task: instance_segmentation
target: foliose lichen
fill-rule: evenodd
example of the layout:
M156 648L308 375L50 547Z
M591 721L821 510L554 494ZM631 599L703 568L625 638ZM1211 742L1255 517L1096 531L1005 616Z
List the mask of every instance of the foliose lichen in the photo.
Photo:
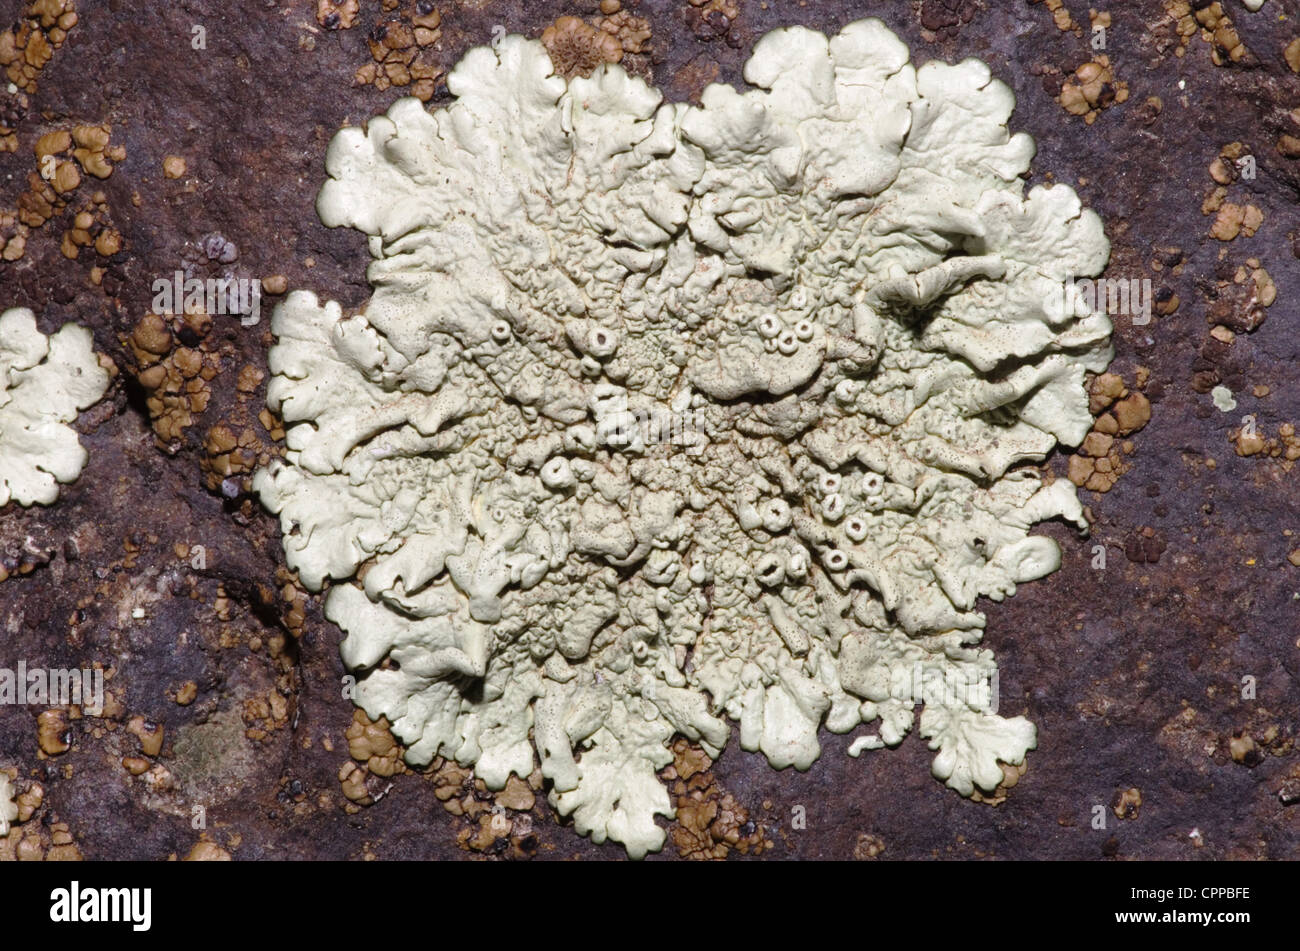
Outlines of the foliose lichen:
M93 351L93 338L87 329L69 323L48 338L38 330L33 312L22 307L0 313L0 506L12 500L24 506L53 503L58 498L59 484L74 481L85 466L87 455L69 423L103 396L110 378Z
M556 75L541 43L516 37L468 53L447 79L454 103L429 113L413 98L333 140L317 208L324 223L369 234L371 299L360 315L296 291L275 312L268 405L286 421L287 453L254 478L263 503L280 516L287 561L311 590L330 587L324 613L344 630L343 661L357 674L356 701L372 718L387 717L413 765L452 757L496 789L541 765L552 805L595 841L618 840L633 857L661 848L671 801L657 776L678 733L717 757L737 720L743 749L761 751L774 767L808 768L819 755L818 727L841 733L879 722L852 750L898 744L915 724L936 753L933 774L963 795L992 790L1036 742L1027 719L998 717L978 597L1001 599L1060 566L1058 546L1028 529L1056 516L1087 527L1071 483L1045 480L1035 466L1059 442L1075 446L1091 426L1084 376L1108 365L1110 324L1104 314L1062 309L1061 281L1100 273L1109 253L1100 221L1067 186L1023 188L1033 140L1006 130L1015 97L979 60L911 67L906 46L878 20L862 20L830 38L801 27L775 31L759 41L743 73L753 91L710 85L696 108L672 103L615 65L568 81Z
M8 835L13 823L17 820L20 812L14 798L15 792L9 776L5 772L0 772L0 838Z

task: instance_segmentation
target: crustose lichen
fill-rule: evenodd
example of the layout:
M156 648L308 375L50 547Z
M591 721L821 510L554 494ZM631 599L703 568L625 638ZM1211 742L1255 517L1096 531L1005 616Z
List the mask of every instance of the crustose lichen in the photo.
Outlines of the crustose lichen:
M1051 306L1062 280L1099 273L1109 253L1100 222L1067 187L1023 189L1033 141L1006 131L1014 96L980 61L911 67L906 46L877 20L861 20L830 39L804 28L779 30L760 40L744 72L753 92L711 85L697 107L671 103L615 65L568 81L556 75L542 45L516 36L469 52L447 80L455 102L431 113L413 98L332 141L318 209L324 222L370 235L372 299L358 316L297 291L275 313L269 403L287 423L287 456L257 474L256 490L281 520L288 563L313 590L333 581L324 610L345 632L343 660L359 677L355 698L371 717L386 716L416 765L443 754L469 766L493 789L541 764L553 806L598 842L612 837L637 856L661 847L671 803L657 777L677 733L718 754L737 720L742 747L803 770L819 756L818 726L840 733L877 723L852 749L898 744L914 724L937 752L933 773L963 795L993 788L1036 741L1028 720L996 716L977 597L1002 598L1059 566L1057 545L1027 530L1058 515L1085 527L1073 487L1026 466L1089 431L1084 375L1110 362L1108 318Z

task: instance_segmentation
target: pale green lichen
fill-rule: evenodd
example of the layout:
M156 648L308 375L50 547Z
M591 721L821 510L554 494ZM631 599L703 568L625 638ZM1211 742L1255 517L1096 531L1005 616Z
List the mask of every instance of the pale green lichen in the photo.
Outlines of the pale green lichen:
M667 743L681 733L716 757L739 720L741 747L805 770L819 756L818 732L881 722L853 751L901 742L922 703L919 731L937 752L933 773L963 795L992 790L1036 742L1028 720L997 716L978 597L1000 599L1060 566L1057 545L1027 532L1034 523L1059 516L1085 527L1073 486L1026 465L1084 437L1091 424L1083 377L1108 365L1110 324L1104 314L1061 312L1060 282L1101 272L1109 252L1099 219L1066 187L1023 189L1034 143L1006 130L1015 97L980 61L911 67L906 46L877 20L863 20L830 39L802 27L777 31L760 40L744 72L754 92L710 85L697 108L671 103L615 65L566 83L538 43L515 37L469 52L447 79L454 103L429 113L413 98L332 141L318 209L324 223L370 234L372 299L359 316L296 291L276 310L268 402L288 424L286 457L256 474L256 491L281 520L287 560L310 589L330 588L324 612L345 631L343 661L359 675L355 698L371 717L387 716L414 765L443 754L473 768L491 789L542 766L553 805L595 840L616 839L635 857L661 847L671 802L654 772L671 761Z
M1237 408L1237 403L1231 390L1227 387L1220 385L1214 387L1211 392L1211 397L1213 402L1217 409L1224 413L1231 412Z
M80 411L100 400L109 384L109 375L97 360L90 331L70 323L48 337L38 330L33 312L17 307L0 314L0 506L13 500L24 506L53 503L58 498L59 484L76 480L87 462L87 455L70 424Z
M7 836L13 824L18 818L19 810L14 797L14 789L9 776L5 772L0 772L0 837Z

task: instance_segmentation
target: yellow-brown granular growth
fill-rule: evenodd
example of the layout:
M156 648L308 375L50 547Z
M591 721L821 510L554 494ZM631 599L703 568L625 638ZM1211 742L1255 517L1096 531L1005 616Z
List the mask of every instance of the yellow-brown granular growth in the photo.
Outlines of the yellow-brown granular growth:
M425 102L432 98L437 82L444 72L432 47L441 37L441 15L428 0L417 0L400 7L393 3L394 14L381 21L366 38L372 61L359 68L354 75L354 83L358 85L372 84L380 91L393 87L410 87L410 93Z
M55 129L40 136L34 144L36 167L27 177L27 188L19 195L14 210L0 210L0 260L13 261L22 258L32 232L63 212L88 175L103 179L112 174L113 163L126 157L125 147L110 145L111 128L108 124L80 125ZM107 205L103 192L96 192L90 204L80 209L70 228L66 229L61 244L62 254L71 259L77 258L79 247L93 247L101 257L110 257L123 249L122 236L107 222Z
M1100 493L1108 492L1124 472L1132 467L1127 458L1134 450L1133 444L1123 438L1143 428L1150 419L1151 411L1150 403L1145 395L1136 391L1131 392L1117 373L1106 373L1095 377L1090 389L1090 412L1099 417L1069 462L1068 477L1075 485Z
M25 92L32 93L37 89L36 79L54 54L64 43L70 30L78 23L78 17L73 0L36 0L24 10L22 19L0 34L0 67L4 68L7 80Z
M349 29L354 25L359 9L359 0L317 0L316 9L316 19L321 26L329 30Z
M1064 109L1071 114L1082 116L1087 124L1091 125L1105 108L1125 102L1129 95L1127 83L1116 79L1109 57L1101 53L1093 59L1080 65L1064 82L1058 100Z
M566 78L589 75L603 63L617 63L622 59L624 51L623 45L615 34L590 26L578 17L562 16L542 32L541 41L546 48L556 72Z
M200 345L193 347L179 346L166 319L150 312L141 319L126 342L138 365L137 380L146 392L146 401L159 447L172 452L177 451L186 428L193 424L195 415L205 410L211 397L209 383L219 372L220 360ZM201 339L211 330L211 318L204 314L191 314L173 318Z
M629 12L620 10L612 15L604 17L598 22L599 29L617 40L624 53L639 54L647 51L651 33L649 21L644 18L635 16Z
M1164 0L1165 11L1174 22L1180 45L1174 54L1182 57L1193 37L1199 35L1210 48L1211 60L1217 66L1254 60L1220 1L1208 4L1193 3L1188 0Z
M731 793L723 789L709 770L713 762L700 748L679 737L671 746L675 761L662 771L661 776L668 781L677 816L671 831L672 840L681 857L699 860L725 859L730 852L759 855L771 846L759 824L751 820L748 812Z

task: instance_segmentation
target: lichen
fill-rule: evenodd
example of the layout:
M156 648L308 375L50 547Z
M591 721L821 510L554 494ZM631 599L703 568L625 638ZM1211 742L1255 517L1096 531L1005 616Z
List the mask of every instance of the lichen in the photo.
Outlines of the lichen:
M1082 116L1087 124L1092 125L1104 109L1126 102L1129 96L1128 84L1116 79L1109 57L1104 54L1098 54L1092 59L1080 65L1063 83L1058 100L1064 109L1072 115Z
M1242 41L1231 18L1220 1L1191 3L1187 0L1164 0L1165 11L1176 23L1176 30L1180 38L1180 46L1175 54L1179 56L1185 55L1186 47L1197 33L1210 48L1211 59L1215 66L1224 66L1230 63L1239 63L1246 66L1257 65L1257 60ZM1262 0L1244 0L1245 7L1252 12L1262 7Z
M78 17L73 0L36 0L22 8L22 17L0 36L0 67L4 68L6 80L20 90L35 94L37 78L78 22ZM0 125L0 137L7 137L12 134L12 130Z
M33 145L36 168L26 176L27 188L18 196L14 210L0 209L0 259L11 262L23 258L30 237L49 222L64 213L89 175L103 180L111 176L114 162L121 162L127 155L124 145L110 145L111 125L81 124L53 130L40 136ZM123 249L123 237L109 222L106 192L97 189L77 212L61 243L61 250L68 258L77 258L79 246L93 246L101 258L111 258Z
M602 64L620 62L624 52L622 43L617 35L617 28L609 32L591 27L579 18L571 16L562 16L544 30L540 38L557 73L563 77L588 76Z
M13 308L0 315L0 507L12 500L24 506L53 503L58 498L59 484L75 481L86 464L87 454L70 424L80 412L98 401L107 389L110 376L97 360L90 331L70 323L48 338L38 330L34 313L26 308Z
M204 312L165 316L150 312L141 318L125 341L137 367L136 378L146 395L146 404L159 447L172 453L179 449L186 430L207 407L212 396L210 383L220 371L220 358L209 345L208 336L212 327L212 317ZM251 452L247 442L227 448L224 439L219 436L207 445L209 460L238 449ZM181 341L186 338L197 345L185 346ZM174 334L169 322L178 329Z
M1090 386L1089 412L1097 417L1092 428L1079 445L1076 454L1070 457L1067 477L1078 486L1099 493L1108 492L1131 467L1127 458L1135 450L1132 441L1126 438L1143 428L1150 420L1151 404L1142 392L1130 392L1119 374L1105 373L1094 378Z
M317 209L325 225L355 227L370 236L372 298L360 315L296 290L274 312L268 406L285 421L287 454L256 473L253 487L280 518L287 563L311 591L329 587L324 614L344 630L343 661L357 676L355 699L373 721L385 717L413 766L451 758L496 791L540 765L552 805L595 841L617 840L635 857L662 846L672 802L658 777L679 734L716 758L738 720L742 749L761 751L774 767L808 768L819 755L818 727L842 733L879 721L852 751L899 743L915 724L936 752L933 774L963 795L995 792L1037 739L1025 717L998 717L978 597L999 600L1059 567L1059 548L1029 527L1056 516L1086 527L1072 483L1045 480L1035 466L1059 443L1078 445L1093 424L1084 377L1108 365L1110 321L1101 313L1061 311L1061 281L1100 273L1109 252L1100 221L1066 186L1023 188L1033 140L1006 130L1015 97L979 60L911 67L906 46L878 20L862 20L830 38L803 28L780 29L759 41L744 73L752 92L710 85L697 107L671 103L615 65L566 82L539 43L514 36L469 52L447 79L454 102L431 113L411 98L333 140Z
M774 844L765 836L763 827L750 818L748 810L728 791L722 788L710 770L711 759L699 748L678 737L671 745L674 761L661 773L672 795L676 817L671 840L680 857L697 860L725 860L732 851L748 855L760 855Z
M8 836L10 829L19 817L19 809L14 797L15 792L9 776L5 772L0 772L0 837Z
M358 85L372 84L382 92L390 87L410 87L410 94L426 102L432 98L444 70L437 60L437 43L441 36L441 15L429 0L411 0L405 4L387 3L383 4L384 16L366 38L371 60L356 71L353 82ZM320 0L317 15L326 29L349 29L356 13L356 3L335 4Z

